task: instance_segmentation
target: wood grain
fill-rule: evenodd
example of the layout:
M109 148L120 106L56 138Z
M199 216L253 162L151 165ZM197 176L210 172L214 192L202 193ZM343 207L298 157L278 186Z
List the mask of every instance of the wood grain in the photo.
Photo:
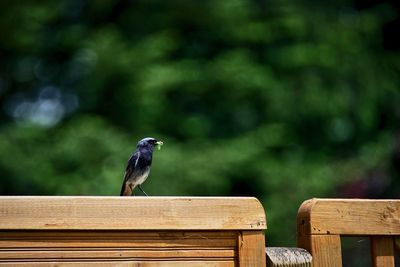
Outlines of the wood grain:
M313 259L312 258L313 263L313 267L342 267L342 262L341 247L340 236L336 235L311 235L311 252Z
M264 210L256 198L149 197L0 197L0 265L13 266L139 266L143 267L176 266L236 267L265 266L265 256L264 252L265 240L263 230L267 228Z
M253 267L266 266L265 247L265 239L263 231L242 231L239 236L238 241L239 266L242 267L244 266L249 267Z
M313 266L342 266L340 247L340 236L356 236L354 235L371 236L371 242L372 260L375 267L394 267L394 241L400 233L400 200L379 200L357 199L311 199L303 203L299 210L297 219L298 239L298 245L310 251L313 257Z
M55 261L64 262L82 260L90 261L99 260L107 261L114 260L163 260L168 261L179 260L227 261L233 262L237 260L237 238L239 231L187 231L183 232L173 231L166 232L134 231L55 231L28 231L6 232L2 231L0 235L0 262L5 261L9 262L24 261Z
M91 262L73 261L75 262L34 262L12 263L1 263L0 261L0 266L15 267L65 267L88 267L86 266L93 267L152 267L234 267L236 266L234 262L226 261L210 261L206 262L202 261L184 261L186 262L178 261L149 261L145 262L141 261L123 261L95 262L97 261Z
M150 231L70 231L67 232L50 230L52 231L0 231L0 249L28 249L37 250L61 248L65 248L69 249L76 248L111 248L155 248L159 247L168 248L202 248L231 249L236 248L238 232L234 231L161 231L154 232Z
M161 248L157 249L138 249L130 250L132 249L108 250L93 250L95 249L87 250L83 249L71 250L31 250L27 251L23 250L5 251L0 251L0 261L14 261L31 259L42 260L50 260L69 261L79 259L111 260L120 258L123 259L148 260L165 259L163 260L178 259L193 260L198 259L209 260L213 259L220 260L227 260L234 261L235 251L233 250L197 249L172 249L168 250Z
M84 230L88 229L107 230L133 229L140 230L212 230L216 229L235 230L266 230L266 220L263 207L256 198L246 197L241 198L217 197L121 197L22 197L1 196L0 201L0 229L5 230L47 230L51 229L64 230Z
M266 247L267 262L267 266L272 267L312 267L312 257L310 253L304 249L298 248L274 247Z
M319 234L324 235L328 234L353 235L400 235L400 200L382 200L348 199L312 199L304 202L299 209L297 223L298 223L298 230L305 234Z
M376 267L394 267L395 265L394 248L394 242L393 237L387 236L375 236L371 238L371 246L372 258L373 266Z

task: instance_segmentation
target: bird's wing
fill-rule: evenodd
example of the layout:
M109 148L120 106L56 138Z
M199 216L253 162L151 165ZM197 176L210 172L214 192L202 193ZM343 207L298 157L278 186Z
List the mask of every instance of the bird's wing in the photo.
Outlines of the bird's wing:
M137 167L140 156L140 151L136 151L131 157L128 162L127 165L125 172L124 179L121 190L120 195L121 196L130 196L132 193L132 188L129 186L128 186L127 182L132 176L134 172L136 167Z
M124 179L124 183L131 177L138 163L140 156L140 151L136 151L131 157L128 162L125 172Z

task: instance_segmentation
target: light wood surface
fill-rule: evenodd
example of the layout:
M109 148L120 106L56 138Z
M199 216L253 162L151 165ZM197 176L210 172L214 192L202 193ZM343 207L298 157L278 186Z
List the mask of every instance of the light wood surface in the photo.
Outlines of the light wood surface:
M160 231L56 231L6 231L0 232L0 262L19 262L34 261L45 262L56 261L60 263L64 263L81 261L90 262L102 260L107 262L115 260L124 261L141 261L145 263L151 261L173 262L178 261L193 262L197 261L221 263L225 264L237 262L237 256L238 244L237 239L240 232L234 231Z
M50 230L52 231L4 231L0 232L0 249L5 248L25 250L29 248L33 250L42 250L47 247L71 249L75 248L96 249L102 248L106 249L111 248L129 248L133 249L140 248L153 248L162 247L168 249L180 248L195 249L207 248L226 249L234 249L237 245L237 237L239 233L236 231L136 231L132 230L126 231L67 231L69 232Z
M127 198L117 197L0 197L0 266L100 266L181 267L185 266L192 267L202 266L209 267L265 267L265 254L264 254L266 221L264 211L256 198L196 197L131 197Z
M217 198L197 197L129 197L125 198L119 197L38 197L0 197L0 229L7 230L27 229L36 230L54 229L61 230L83 230L87 229L94 230L116 230L125 229L148 230L178 229L203 230L223 229L228 230L266 230L266 220L263 208L258 199L249 197L235 198L221 197Z
M353 199L313 199L303 202L298 213L298 223L305 223L300 227L309 234L329 234L352 235L379 235L400 235L400 200L375 200Z
M341 267L342 265L341 244L339 235L312 235L311 238L311 247L310 251L313 257L313 267Z
M266 266L264 235L263 231L242 231L238 237L239 262L239 266Z
M307 249L313 255L313 267L340 267L342 264L340 236L370 236L371 242L372 261L374 267L394 267L394 241L400 233L400 200L379 200L357 199L312 199L303 202L299 210L297 219L298 239L298 246Z

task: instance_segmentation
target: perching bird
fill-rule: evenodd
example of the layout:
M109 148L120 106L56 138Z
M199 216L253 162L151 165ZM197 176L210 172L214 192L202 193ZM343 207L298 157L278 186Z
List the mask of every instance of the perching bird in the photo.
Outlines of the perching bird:
M148 137L143 139L139 141L137 145L136 150L129 160L126 168L125 173L124 179L121 190L120 196L131 196L133 191L136 186L147 196L148 196L141 187L141 185L147 178L150 172L153 151L156 146L159 150L163 142L161 141L157 141L156 139Z

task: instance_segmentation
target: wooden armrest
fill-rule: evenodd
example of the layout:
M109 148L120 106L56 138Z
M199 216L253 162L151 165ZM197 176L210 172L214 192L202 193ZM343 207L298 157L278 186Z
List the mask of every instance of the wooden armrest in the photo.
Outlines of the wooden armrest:
M310 253L306 250L301 248L297 248L275 247L266 247L267 266L274 267L280 266L281 267L312 267L312 257Z

